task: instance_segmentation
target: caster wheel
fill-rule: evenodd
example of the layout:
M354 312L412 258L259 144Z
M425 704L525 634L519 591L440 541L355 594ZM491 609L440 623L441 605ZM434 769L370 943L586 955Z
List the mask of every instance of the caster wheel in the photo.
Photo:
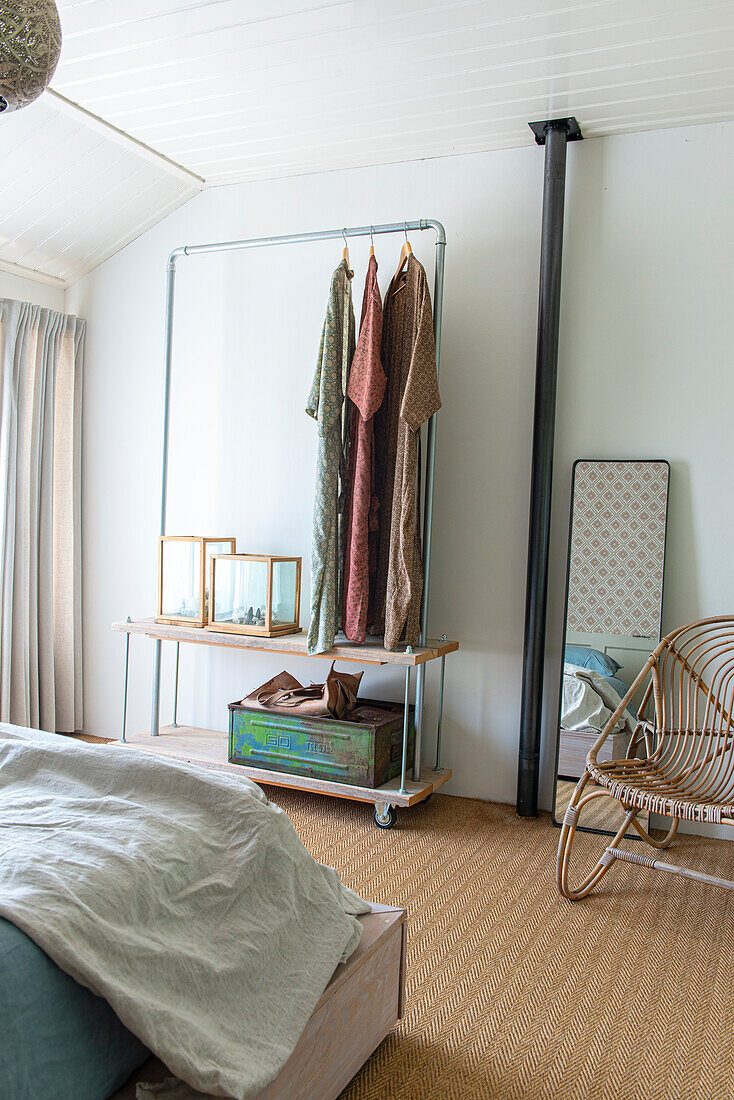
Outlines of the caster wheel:
M426 805L430 802L433 797L433 791L431 791L431 792L426 798L422 800L422 805Z
M375 824L382 829L390 829L395 825L396 819L396 811L394 807L390 806L384 816L380 816L376 810L373 811L373 819Z

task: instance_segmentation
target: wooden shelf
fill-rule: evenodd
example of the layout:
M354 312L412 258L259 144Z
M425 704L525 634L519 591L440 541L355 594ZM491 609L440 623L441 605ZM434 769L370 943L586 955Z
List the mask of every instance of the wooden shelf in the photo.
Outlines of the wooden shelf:
M279 637L268 638L219 632L193 626L157 624L152 617L123 622L114 622L111 630L133 634L144 635L154 639L268 652L300 656L310 656L307 652L307 636L305 632ZM338 641L331 650L313 656L327 660L351 661L359 664L417 666L459 650L459 642L453 641L429 640L425 647L414 647L413 652L407 653L404 646L396 651L385 651L380 639L369 637L363 646L345 641Z
M422 801L452 778L452 770L433 771L423 768L420 782L406 781L406 792L401 794L399 777L379 788L369 788L332 781L297 776L230 763L228 759L228 735L223 732L184 726L172 727L161 727L159 737L152 738L149 733L135 734L127 738L125 742L117 741L110 744L124 748L128 746L206 767L242 775L262 785L280 786L369 803L384 801L398 807L409 807Z

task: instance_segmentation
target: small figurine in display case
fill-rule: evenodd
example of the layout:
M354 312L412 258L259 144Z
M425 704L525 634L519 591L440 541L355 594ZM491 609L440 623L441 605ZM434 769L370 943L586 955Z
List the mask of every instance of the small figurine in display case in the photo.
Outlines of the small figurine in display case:
M159 540L158 571L158 594L156 622L166 624L204 627L208 620L210 562L213 554L235 553L236 538L215 538L196 536L161 536Z
M211 556L209 589L211 594L207 630L271 637L299 632L301 569L301 557L217 553Z

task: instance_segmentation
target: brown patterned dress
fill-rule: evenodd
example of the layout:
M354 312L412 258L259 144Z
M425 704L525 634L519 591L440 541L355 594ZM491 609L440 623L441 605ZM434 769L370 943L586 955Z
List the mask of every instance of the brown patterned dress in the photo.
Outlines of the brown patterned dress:
M421 495L420 474L420 428L440 407L431 303L425 269L411 252L405 269L391 284L385 300L383 329L382 362L388 378L386 397L376 415L374 438L377 494L380 502L380 525L377 569L371 596L368 624L371 633L384 634L385 649L395 650L401 638L408 644L417 645L420 627L420 607L423 585L419 504Z

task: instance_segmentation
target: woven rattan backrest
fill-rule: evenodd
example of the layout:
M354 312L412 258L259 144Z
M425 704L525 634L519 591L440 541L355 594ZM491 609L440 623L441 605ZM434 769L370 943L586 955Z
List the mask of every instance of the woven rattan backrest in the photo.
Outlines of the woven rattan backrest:
M693 623L667 636L658 647L652 673L655 704L655 724L654 747L650 757L665 777L697 799L724 802L734 800L734 630L734 618L723 617Z

